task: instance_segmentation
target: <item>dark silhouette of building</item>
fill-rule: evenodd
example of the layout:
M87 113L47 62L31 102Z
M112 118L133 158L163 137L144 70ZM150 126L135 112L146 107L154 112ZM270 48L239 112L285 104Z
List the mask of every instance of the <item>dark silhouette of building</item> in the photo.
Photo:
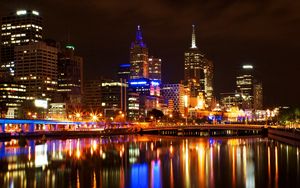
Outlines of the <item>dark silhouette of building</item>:
M66 45L64 49L61 50L58 55L58 94L59 94L61 98L61 102L66 102L72 104L79 104L82 102L83 86L83 58L79 56L75 55L75 47L72 45Z

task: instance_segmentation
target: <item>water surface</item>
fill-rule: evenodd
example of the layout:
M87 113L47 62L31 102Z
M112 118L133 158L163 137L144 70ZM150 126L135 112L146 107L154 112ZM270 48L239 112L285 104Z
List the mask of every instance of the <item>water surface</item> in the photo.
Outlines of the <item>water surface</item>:
M264 138L255 137L239 138L196 138L145 136L120 136L108 138L90 138L59 140L48 140L44 142L36 140L27 140L27 144L24 148L19 146L18 140L13 140L6 142L0 142L0 187L135 187L244 187L300 187L300 173L299 148Z

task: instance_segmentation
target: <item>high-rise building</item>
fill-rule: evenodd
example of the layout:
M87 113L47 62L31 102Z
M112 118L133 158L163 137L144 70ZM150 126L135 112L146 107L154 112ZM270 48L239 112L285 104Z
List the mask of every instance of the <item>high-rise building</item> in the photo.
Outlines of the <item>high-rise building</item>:
M242 107L242 108L247 109L262 109L262 103L263 97L262 90L263 92L262 83L258 82L256 77L255 76L254 69L253 65L248 64L244 64L239 72L237 77L236 78L236 82L237 92L241 94L243 100Z
M15 66L14 51L14 47L35 42L41 41L43 36L42 34L43 28L43 20L38 11L32 10L19 10L14 12L7 16L2 17L1 29L1 67L4 67L6 72L7 70L13 76L15 73Z
M156 80L160 82L161 82L161 59L159 58L150 57L148 60L149 70L149 75L148 75L150 80Z
M161 91L162 95L165 100L165 103L167 103L168 109L172 112L178 112L182 114L184 114L184 103L185 89L183 84L163 84L162 90Z
M101 103L101 81L100 79L98 80L88 80L84 82L84 103L85 107L89 110L98 111L100 111L102 106Z
M253 108L257 110L262 109L263 107L263 88L262 83L255 83L253 87Z
M144 78L140 79L131 79L129 82L128 95L133 97L132 93L137 93L139 98L138 100L139 102L139 106L138 104L139 110L139 115L143 117L145 117L149 111L150 111L155 108L156 109L160 109L162 104L160 92L160 83L157 81L152 81L148 79Z
M37 42L15 47L15 61L16 69L15 80L21 84L26 85L26 94L29 99L45 99L49 101L52 100L57 89L57 55L58 51L57 48L50 46L43 42Z
M117 74L117 77L120 79L128 81L130 78L130 64L120 64L119 67Z
M196 43L195 26L193 24L192 29L192 40L190 49L185 52L184 57L185 55L184 70L184 82L188 87L189 88L191 97L198 97L200 92L203 93L203 94L205 98L206 104L210 105L211 102L213 97L213 65L212 61L208 60L203 53L202 54L196 45Z
M148 48L147 48L145 43L143 42L142 33L140 26L138 26L137 29L136 34L136 38L134 42L132 42L130 50L130 77L131 79L148 78Z
M220 93L220 102L223 108L226 109L230 109L232 107L241 107L243 100L242 102L242 97L240 93L234 92L230 93Z
M83 58L79 56L75 55L75 47L72 45L67 45L58 55L58 94L60 94L61 98L62 98L60 102L67 102L71 104L80 104L83 92Z
M119 111L126 112L127 110L127 89L128 85L127 84L120 81L110 80L102 80L101 83L101 105L105 116L112 115L116 112L118 113Z
M26 98L25 94L26 92L26 86L19 84L15 83L13 80L5 79L4 78L0 76L0 81L1 79L0 86L0 118L20 118L21 116L20 111L21 113L21 106L23 102Z

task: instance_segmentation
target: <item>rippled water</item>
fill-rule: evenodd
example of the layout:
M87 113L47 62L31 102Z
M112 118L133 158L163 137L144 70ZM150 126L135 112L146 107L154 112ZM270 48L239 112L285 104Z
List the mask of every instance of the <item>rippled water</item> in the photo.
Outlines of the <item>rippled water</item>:
M8 142L0 142L0 187L261 187L300 187L300 173L299 148L280 143L264 138L193 138L146 136L122 136L107 138L92 138L57 140L49 140L43 143L33 140L28 140L26 147L20 147L17 140L12 140Z

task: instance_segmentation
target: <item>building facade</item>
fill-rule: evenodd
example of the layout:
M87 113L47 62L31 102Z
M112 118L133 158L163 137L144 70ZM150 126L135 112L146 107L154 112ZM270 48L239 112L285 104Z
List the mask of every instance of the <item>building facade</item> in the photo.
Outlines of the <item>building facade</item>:
M263 109L263 88L262 83L258 82L259 83L255 83L253 87L253 108L257 110L259 110Z
M111 80L102 80L101 83L101 100L102 112L103 110L105 116L111 116L120 111L126 113L127 109L127 89L128 85L125 83L119 81Z
M58 55L58 93L61 100L60 102L67 102L71 104L80 104L82 100L83 88L83 58L79 56L75 55L75 47L71 45L67 45Z
M25 85L17 84L13 82L9 81L2 81L0 84L0 118L20 118L21 116L21 107L22 103L26 100L26 95L25 97L26 91L26 87Z
M149 70L148 61L148 49L143 41L142 34L140 26L138 26L137 29L136 34L136 38L134 42L132 42L130 50L130 77L131 79L148 78L148 68Z
M130 78L130 64L120 64L119 67L117 74L118 79L122 79L124 81L126 80L127 82Z
M239 72L237 77L236 78L236 82L237 92L241 94L243 101L242 108L245 109L262 109L263 105L263 90L262 83L258 81L255 75L255 73L253 65L248 64L244 64Z
M148 75L150 80L155 80L161 82L161 59L159 58L150 57L148 60L149 70L149 75Z
M185 89L183 84L163 84L163 86L161 92L166 104L167 104L168 108L169 110L170 108L171 113L174 112L178 112L182 114L184 114L184 103Z
M53 99L54 95L57 90L57 55L58 51L57 48L50 46L43 42L36 42L25 45L15 47L15 61L16 69L15 80L19 83L26 86L26 93L27 97L31 100L38 99L44 99L50 101Z
M184 82L190 90L190 97L194 98L199 96L199 93L202 93L204 95L205 99L207 105L210 106L213 96L213 65L212 61L208 60L203 53L202 54L196 45L196 43L195 28L193 24L192 31L192 40L190 49L187 50L184 54Z
M96 111L100 111L102 106L101 103L101 81L100 79L98 80L88 80L84 82L84 100L83 100L85 108L88 110Z
M15 68L14 47L31 43L41 41L43 37L42 30L43 32L43 20L38 11L32 10L19 10L14 12L7 16L2 17L1 28L1 67L3 68L13 76L15 75Z
M162 100L160 92L160 83L156 81L152 81L148 79L144 78L140 78L142 79L132 79L127 83L129 84L128 91L128 95L130 96L134 96L134 94L138 94L139 99L134 101L138 101L139 103L138 108L139 106L139 117L143 117L147 116L148 112L152 110L153 109L161 109Z

